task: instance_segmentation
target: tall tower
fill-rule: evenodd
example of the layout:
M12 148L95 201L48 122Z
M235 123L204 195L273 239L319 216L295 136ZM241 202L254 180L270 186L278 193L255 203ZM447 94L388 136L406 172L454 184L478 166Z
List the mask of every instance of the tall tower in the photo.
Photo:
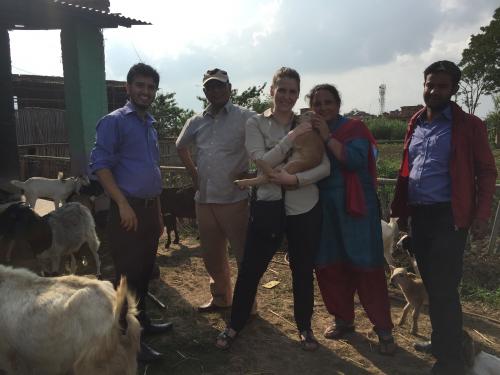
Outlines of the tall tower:
M382 115L385 111L385 99L386 89L386 85L382 83L379 87L379 95L380 113L378 114Z

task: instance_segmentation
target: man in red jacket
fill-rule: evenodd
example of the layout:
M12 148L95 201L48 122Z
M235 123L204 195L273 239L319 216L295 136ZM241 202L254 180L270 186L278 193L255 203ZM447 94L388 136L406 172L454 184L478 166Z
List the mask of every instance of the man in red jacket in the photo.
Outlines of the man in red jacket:
M424 72L424 89L423 96L426 106L410 119L404 143L404 153L391 208L393 217L399 217L403 227L411 216L412 243L420 272L429 296L429 311L432 327L431 342L415 344L417 349L431 352L437 360L432 369L431 374L466 374L462 350L462 313L458 289L463 269L463 255L469 227L475 239L486 236L497 174L493 156L488 143L486 127L480 119L463 111L451 98L456 94L461 74L460 70L453 62L439 61L430 65Z

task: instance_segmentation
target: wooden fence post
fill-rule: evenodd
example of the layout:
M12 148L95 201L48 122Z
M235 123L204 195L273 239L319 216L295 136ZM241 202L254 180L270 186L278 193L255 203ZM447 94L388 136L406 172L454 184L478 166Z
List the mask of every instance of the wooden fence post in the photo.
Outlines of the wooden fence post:
M496 242L498 234L498 230L500 226L500 200L497 206L497 207L494 221L492 230L490 236L488 247L488 253L490 254L494 254L498 251L497 250Z

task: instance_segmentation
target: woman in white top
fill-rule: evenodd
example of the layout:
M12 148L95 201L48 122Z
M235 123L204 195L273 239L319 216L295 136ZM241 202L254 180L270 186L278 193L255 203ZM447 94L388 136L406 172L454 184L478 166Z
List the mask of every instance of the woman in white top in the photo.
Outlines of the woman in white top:
M282 243L283 235L287 236L289 257L293 280L294 314L302 348L309 351L317 349L318 344L311 330L311 319L313 311L314 297L313 275L314 261L319 244L322 217L319 203L319 192L315 183L330 174L329 161L325 154L320 165L309 170L292 175L283 170L273 173L270 183L259 186L252 205L243 260L240 267L234 292L230 325L217 337L216 346L222 349L227 349L246 323L250 315L258 284L270 261ZM274 168L282 166L285 162L295 139L299 135L312 130L311 123L303 123L292 129L295 118L293 108L299 96L300 88L300 75L292 68L280 68L274 75L271 88L273 106L262 114L253 116L247 121L245 146L252 160L262 159ZM280 208L284 206L284 212L280 216Z

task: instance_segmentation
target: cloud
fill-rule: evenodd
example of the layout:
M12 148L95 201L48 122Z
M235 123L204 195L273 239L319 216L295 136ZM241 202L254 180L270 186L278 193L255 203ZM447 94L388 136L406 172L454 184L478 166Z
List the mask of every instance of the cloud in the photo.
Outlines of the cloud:
M111 79L124 79L130 66L140 60L157 67L162 77L161 86L164 90L176 92L179 103L183 106L198 109L200 104L195 97L201 94L201 77L206 68L219 67L228 70L234 87L243 89L249 86L269 82L274 71L281 66L293 66L303 75L303 93L315 82L339 82L346 98L345 105L376 112L378 85L383 82L388 85L387 108L391 109L420 100L420 92L422 71L430 62L443 58L458 62L471 34L480 32L479 27L489 23L498 0L367 0L318 0L305 2L301 0L216 0L209 1L185 0L158 1L154 0L113 0L111 9L130 17L151 21L154 25L105 30L106 66L107 77ZM35 45L19 47L29 41L13 39L13 60L17 66L44 74L61 68L60 54L47 53L59 45L58 34L53 42L47 42L48 38L34 38ZM50 56L48 64L43 56Z

